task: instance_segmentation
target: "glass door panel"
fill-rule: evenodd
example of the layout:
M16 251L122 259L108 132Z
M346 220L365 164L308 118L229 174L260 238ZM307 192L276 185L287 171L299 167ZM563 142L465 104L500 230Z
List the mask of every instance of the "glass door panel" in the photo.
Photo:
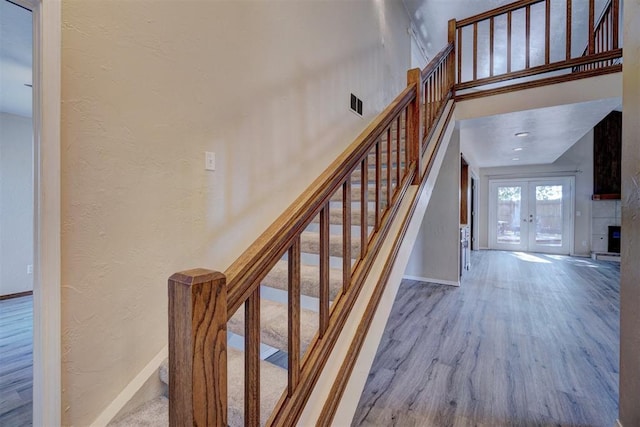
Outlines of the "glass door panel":
M536 220L535 227L535 245L562 246L563 232L563 201L562 197L563 189L562 185L535 185L535 216Z
M520 218L522 197L521 199L522 187L518 186L498 186L498 193L497 238L498 243L513 244L521 244L521 235Z
M572 187L570 178L549 178L545 179L514 181L494 181L490 182L489 231L489 247L493 249L569 254L571 250L573 224L572 217Z

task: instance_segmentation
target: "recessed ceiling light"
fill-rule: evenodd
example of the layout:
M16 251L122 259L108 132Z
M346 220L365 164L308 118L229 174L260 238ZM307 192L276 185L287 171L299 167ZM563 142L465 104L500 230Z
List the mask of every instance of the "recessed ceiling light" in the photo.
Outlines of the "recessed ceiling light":
M513 151L521 151L524 149L521 147L516 147L518 148L514 148Z
M519 132L514 134L516 135L514 136L519 137L525 137L529 135L529 133L527 132Z
M513 161L517 161L521 160L517 157L512 158Z

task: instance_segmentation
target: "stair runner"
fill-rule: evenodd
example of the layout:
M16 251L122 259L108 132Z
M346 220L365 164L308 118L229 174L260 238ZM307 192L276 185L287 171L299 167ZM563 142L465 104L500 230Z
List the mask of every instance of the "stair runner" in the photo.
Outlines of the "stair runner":
M288 262L284 256L261 282L260 316L262 349L267 349L266 355L280 354L285 357L288 348L287 297ZM317 216L301 235L301 295L309 304L301 303L301 351L303 355L318 330L319 318L317 307L319 294L319 220ZM244 396L244 356L240 345L234 349L234 342L243 342L244 328L244 311L242 306L228 322L228 333L230 337L227 355L228 361L228 425L233 426L243 426ZM330 201L329 217L330 227L330 301L334 300L342 287L342 194L339 190ZM286 364L281 368L267 356L261 362L261 425L265 424L287 384ZM143 426L168 426L168 399L164 395L145 404L133 412L109 424L118 427ZM352 175L352 215L351 222L354 237L360 235L361 218L360 214L361 198L361 172L358 168ZM368 199L367 225L370 233L375 219L375 156L370 153L368 167ZM351 241L352 262L360 255L360 239L356 238ZM168 386L168 364L165 359L160 369L160 379ZM384 165L382 171L382 202L386 203L387 174ZM395 181L396 153L394 146L393 156L392 186L398 185ZM404 142L401 154L401 165L404 166ZM381 156L385 165L387 155L384 151Z

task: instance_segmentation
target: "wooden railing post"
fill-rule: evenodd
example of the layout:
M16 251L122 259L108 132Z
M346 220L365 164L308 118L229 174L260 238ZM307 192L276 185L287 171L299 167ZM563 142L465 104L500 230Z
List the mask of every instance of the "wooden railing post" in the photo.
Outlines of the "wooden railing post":
M450 55L451 60L449 61L448 78L448 88L451 88L453 92L453 87L455 84L455 72L456 66L455 62L456 56L456 19L452 19L448 21L448 43L453 43L454 48Z
M204 269L195 269L174 274L169 279L168 289L169 297L169 424L173 427L182 426L210 426L221 427L227 425L227 338L226 333L227 311L226 278L224 274Z
M422 170L422 145L423 133L424 107L422 100L422 77L420 68L414 68L407 71L407 82L409 86L415 85L416 91L416 95L414 100L409 106L408 111L407 124L409 128L407 145L410 156L410 163L415 161L416 167L416 172L413 178L412 184L416 185L420 183Z

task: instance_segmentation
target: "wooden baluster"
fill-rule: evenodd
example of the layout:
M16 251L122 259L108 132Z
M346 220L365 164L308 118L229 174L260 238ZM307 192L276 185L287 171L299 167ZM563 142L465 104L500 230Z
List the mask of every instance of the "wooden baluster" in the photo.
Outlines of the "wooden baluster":
M507 73L511 73L511 61L512 43L512 39L511 35L512 31L512 13L510 10L507 14Z
M203 269L197 269L173 274L168 281L169 309L169 425L173 427L198 425L227 426L227 334L226 330L227 310L226 277L221 273Z
M396 154L397 159L396 176L396 185L399 187L401 183L401 175L402 177L401 170L402 167L401 162L401 115L403 114L399 114L396 120Z
M343 288L345 292L349 288L351 280L351 217L352 213L351 206L352 202L351 191L351 174L349 177L343 184Z
M245 426L254 427L260 426L260 287L258 286L245 302L245 390L244 403L245 411L244 415L245 419Z
M377 232L379 229L381 221L381 216L382 190L382 181L381 158L381 137L378 137L375 147L376 169L375 183L376 185L375 208L376 206L375 223L375 231Z
M405 117L405 154L406 158L405 167L405 171L409 166L409 164L415 162L417 172L413 178L412 184L419 184L422 158L422 154L423 132L425 132L425 126L421 121L426 122L426 114L428 98L426 93L422 96L423 88L428 87L422 81L422 74L420 69L415 68L408 71L407 76L408 85L415 85L417 91L415 100L407 107ZM376 225L377 223L377 214L376 216ZM424 99L424 103L420 100Z
M550 64L550 26L551 0L546 0L545 5L545 64Z
M478 23L474 21L473 28L473 80L477 80L477 37Z
M490 19L490 49L489 56L490 60L489 71L489 75L492 76L494 75L494 19L492 16Z
M329 204L328 201L320 211L319 256L320 275L319 296L319 338L323 337L329 325L329 317L330 313L329 306L330 292L329 283L329 260L330 253L329 246L330 242L329 215Z
M368 241L368 155L365 155L361 163L361 236L360 234L361 244L360 259L363 260L367 251Z
M462 82L462 27L460 27L457 31L457 73L458 79L457 77L457 82L460 83Z
M404 129L405 137L405 141L404 145L405 149L405 165L404 169L406 175L406 170L408 169L410 160L410 135L409 111L410 107L409 106L404 109L405 125L405 131ZM420 150L422 142L420 139L417 144ZM421 108L423 104L420 101L419 105Z
M619 45L619 0L612 0L612 37L613 49L618 49Z
M530 40L531 18L531 10L528 4L525 9L526 13L525 12L526 18L526 43L525 64L525 69L530 68Z
M431 112L428 129L429 132L432 128L432 127L436 113L436 84L435 73L432 73L430 77L431 86L430 90L431 106Z
M594 0L589 0L589 8L588 31L588 49L589 55L595 54L595 40L594 21L595 17L594 6Z
M301 251L300 236L296 236L288 252L288 397L292 396L299 382L300 376L300 300L301 296L300 283L300 256Z
M422 92L424 101L422 105L423 111L421 119L422 123L422 135L426 135L427 133L429 110L430 107L428 101L428 96L429 92L428 87L429 81L425 80L424 84L422 86L423 90Z
M566 0L566 60L571 59L572 27L572 0Z
M448 77L447 92L451 89L455 82L455 61L456 23L456 19L452 19L448 21L448 43L453 43L455 49L449 55L447 59L449 67L448 70ZM457 78L460 79L460 76Z
M391 130L390 126L387 130L387 145L386 143L387 151L387 174L386 179L387 177L387 189L386 193L387 199L386 210L390 209L391 203L392 187L391 182L393 165L392 160L392 151Z

